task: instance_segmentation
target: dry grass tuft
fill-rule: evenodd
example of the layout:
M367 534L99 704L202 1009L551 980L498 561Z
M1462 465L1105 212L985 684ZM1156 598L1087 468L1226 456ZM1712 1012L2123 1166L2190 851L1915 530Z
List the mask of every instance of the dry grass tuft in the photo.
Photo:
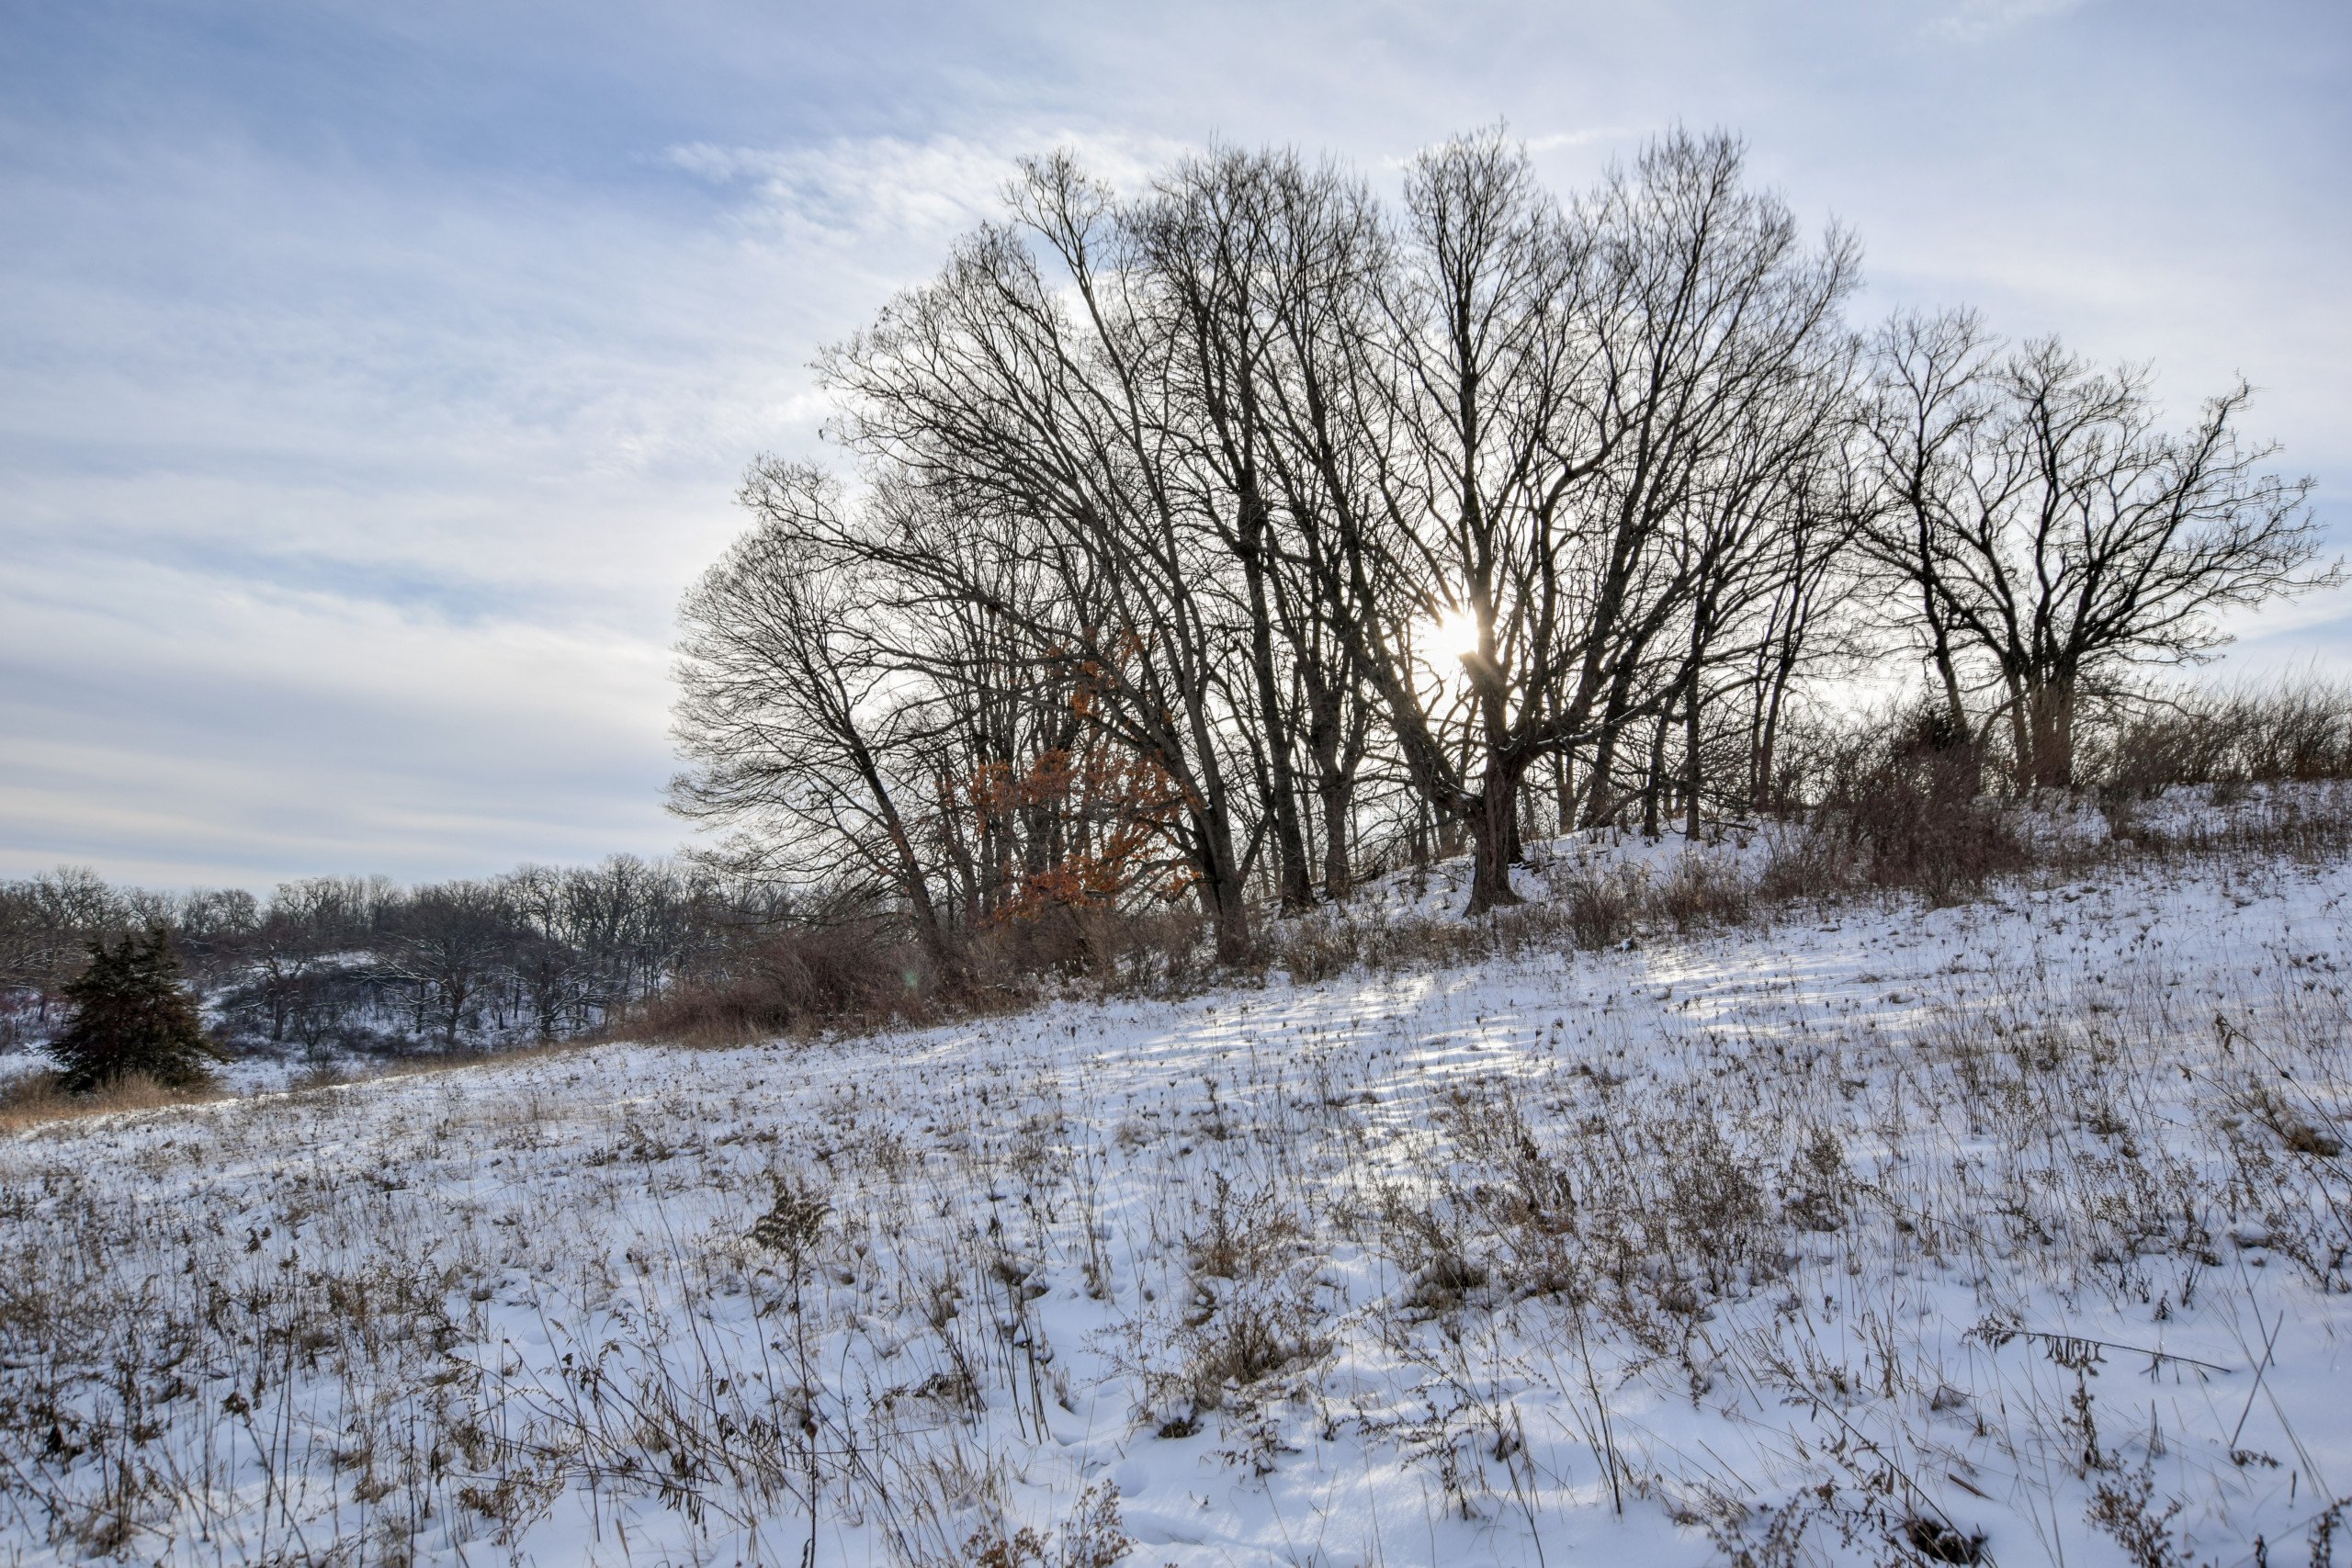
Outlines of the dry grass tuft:
M12 1134L51 1123L119 1113L153 1111L219 1101L228 1097L219 1089L171 1089L140 1074L125 1075L86 1093L70 1093L62 1088L55 1072L37 1071L0 1083L0 1134Z

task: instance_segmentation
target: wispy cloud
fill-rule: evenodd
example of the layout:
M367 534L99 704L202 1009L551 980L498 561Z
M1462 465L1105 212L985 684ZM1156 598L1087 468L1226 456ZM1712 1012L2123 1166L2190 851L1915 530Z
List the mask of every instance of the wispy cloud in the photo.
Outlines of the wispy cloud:
M1643 133L1634 128L1620 126L1606 126L1545 133L1527 138L1524 144L1531 154L1608 143L1633 139Z
M1165 137L1015 128L981 140L949 134L915 141L893 136L840 139L807 148L759 148L692 143L668 149L667 163L715 186L749 188L756 197L739 216L785 241L812 239L838 246L862 245L880 237L895 254L1001 216L1003 192L1022 158L1054 149L1072 149L1095 174L1116 186L1141 185L1156 168L1185 150L1184 143Z
M1990 38L2080 8L2086 0L1962 0L1962 4L1935 17L1931 25L1936 33L1956 39L1973 41Z
M1745 130L1765 176L1809 215L1834 211L1863 234L1882 304L1978 299L2011 332L2065 329L2097 355L2152 356L2188 396L2240 368L2268 389L2257 412L2301 467L2352 483L2352 321L2332 283L2347 243L2346 43L2338 0L2278 0L2260 24L2181 6L2089 38L2055 0L1944 0L1928 11L1858 0L1769 16L1729 0L1634 9L1593 0L1448 6L1425 0L1268 8L1219 0L1135 12L1061 1L943 12L923 27L856 7L787 16L751 0L662 10L583 0L559 35L496 6L268 8L197 0L167 11L20 6L0 28L0 875L70 857L129 874L265 881L298 868L447 873L677 842L662 809L666 649L676 596L737 526L728 499L755 452L820 453L808 358L938 265L951 236L990 215L1018 157L1064 144L1127 189L1185 146L1280 141L1375 168L1446 133L1505 119L1567 181L1648 128L1682 121ZM1958 46L2031 28L2032 50Z

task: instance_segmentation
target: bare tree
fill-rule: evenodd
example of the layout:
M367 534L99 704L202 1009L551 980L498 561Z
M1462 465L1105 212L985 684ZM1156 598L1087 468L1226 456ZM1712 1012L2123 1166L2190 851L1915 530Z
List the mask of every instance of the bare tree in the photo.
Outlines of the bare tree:
M768 462L756 465L741 495L756 520L684 602L675 728L682 749L698 766L673 782L673 807L690 818L753 825L766 834L739 841L754 859L773 852L780 840L803 857L827 857L818 874L847 873L877 880L903 903L930 957L944 968L953 960L892 752L903 730L907 704L894 689L899 671L880 652L882 604L843 550L839 488L827 476L808 468Z
M514 931L503 889L492 882L459 881L423 887L394 910L388 954L389 967L412 986L420 1033L428 1020L438 1028L444 1046L455 1048L473 1009L492 984Z
M2312 483L2267 471L2276 446L2244 441L2236 425L2251 394L2245 382L2207 401L2196 422L2178 434L2161 430L2144 367L2099 371L2051 338L2031 343L1996 363L1969 317L1898 323L1882 341L1881 385L1898 417L1880 426L1888 459L1889 519L1873 531L1874 552L1910 584L1948 701L1956 702L1964 660L1976 659L1997 693L2020 785L2059 788L2072 784L2076 716L2082 699L2109 692L2133 668L2193 660L2222 640L2216 614L2337 582L2339 568L2317 564L2322 539L2306 502Z
M826 381L847 400L841 432L891 478L876 493L897 514L865 532L865 553L931 596L977 598L1025 634L1028 657L1089 686L1088 722L1164 773L1180 800L1184 850L1222 960L1239 961L1250 941L1245 867L1226 743L1225 631L1204 566L1216 557L1174 473L1166 344L1149 332L1118 263L1122 241L1110 196L1063 156L1031 163L1012 191L1014 225L986 230L963 244L938 282L900 298L875 327L823 357ZM1006 564L1053 581L1051 601L1009 599L1000 587ZM962 536L954 549L922 542L923 528Z
M1523 155L1494 133L1427 153L1409 179L1399 265L1377 279L1387 335L1363 367L1376 393L1343 400L1360 421L1352 443L1378 476L1378 511L1344 530L1347 576L1329 594L1355 607L1347 622L1410 778L1439 812L1463 821L1473 841L1473 911L1510 902L1522 783L1541 760L1591 749L1590 814L1608 808L1619 735L1639 719L1654 721L1647 780L1662 775L1667 716L1696 705L1689 644L1674 645L1705 584L1725 587L1724 538L1702 517L1762 517L1746 501L1788 467L1822 416L1814 381L1837 359L1838 305L1852 284L1852 249L1839 235L1809 253L1780 203L1744 188L1736 141L1675 134L1655 144L1589 204L1565 214L1537 189ZM1433 630L1465 623L1474 645L1450 671L1425 655Z
M1871 512L1870 475L1860 459L1849 420L1843 439L1819 468L1799 479L1775 544L1780 555L1768 572L1770 592L1763 604L1747 682L1750 699L1746 742L1747 778L1745 804L1751 808L1778 809L1785 803L1778 754L1789 707L1803 677L1849 671L1872 649L1863 620L1850 609L1868 563L1852 547Z
M1959 664L1960 656L1942 573L1949 539L1959 527L1957 510L1968 488L1969 470L1994 404L1990 370L1997 351L1974 311L1954 310L1934 314L1899 312L1879 330L1872 342L1872 372L1862 422L1874 458L1876 494L1861 536L1866 547L1904 590L1890 619L1894 632L1917 643L1937 685L1948 722L1957 736L1970 736L1971 722Z
M1334 525L1310 464L1291 447L1296 407L1313 388L1298 361L1297 333L1379 254L1377 215L1366 193L1329 170L1308 172L1294 154L1224 152L1182 162L1124 216L1137 284L1135 294L1152 332L1167 343L1177 476L1232 570L1236 646L1244 650L1234 710L1261 787L1260 832L1275 845L1273 879L1283 906L1295 910L1312 903L1318 872L1308 847L1315 815L1322 817L1321 886L1332 897L1346 887L1354 786L1369 732L1360 663L1332 623L1337 607L1319 592L1311 564Z

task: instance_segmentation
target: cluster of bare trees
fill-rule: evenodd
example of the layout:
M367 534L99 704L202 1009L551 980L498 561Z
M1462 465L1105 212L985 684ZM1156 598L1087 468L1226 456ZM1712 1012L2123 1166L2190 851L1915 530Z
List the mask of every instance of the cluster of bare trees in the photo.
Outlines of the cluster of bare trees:
M2195 656L2221 641L2213 614L2335 581L2336 569L2312 570L2321 541L2305 502L2311 485L2265 469L2276 448L2242 440L2236 422L2251 393L2245 382L2209 400L2185 434L2161 429L2144 367L2103 373L2050 339L2007 353L1967 310L1929 318L1898 317L1874 341L1873 377L1860 423L1869 435L1870 506L1859 514L1858 554L1896 606L1953 724L1966 730L1979 716L2003 725L2012 775L2025 786L2063 787L2074 783L2076 716L2084 703L2129 697L2135 671Z
M233 1037L311 1049L481 1043L576 1035L662 992L683 972L732 941L757 915L707 872L618 855L593 867L526 867L498 877L400 887L382 877L320 877L280 885L266 901L240 889L167 894L111 886L87 871L65 871L0 884L0 1029L39 1033L49 1021L61 987L86 963L89 942L160 926L170 932L219 1029Z
M763 459L742 491L754 525L686 600L677 726L691 768L673 787L681 811L733 826L740 865L892 908L946 962L960 932L1062 905L1193 897L1226 959L1243 953L1259 896L1295 909L1339 894L1375 859L1460 834L1474 853L1473 911L1512 901L1508 873L1529 832L1783 805L1792 713L1898 647L1915 653L1961 742L2001 746L2021 784L2067 784L2076 705L2213 639L2212 612L2323 581L2304 493L2235 434L2245 388L2213 400L2185 434L2161 429L2143 372L2101 373L2049 342L2008 351L1965 314L1899 319L1871 336L1849 323L1858 252L1839 231L1808 239L1781 201L1747 183L1735 139L1671 134L1573 201L1544 190L1521 151L1498 132L1445 143L1417 160L1394 207L1346 171L1282 152L1207 153L1122 199L1059 155L1024 164L1003 215L820 364L856 476Z

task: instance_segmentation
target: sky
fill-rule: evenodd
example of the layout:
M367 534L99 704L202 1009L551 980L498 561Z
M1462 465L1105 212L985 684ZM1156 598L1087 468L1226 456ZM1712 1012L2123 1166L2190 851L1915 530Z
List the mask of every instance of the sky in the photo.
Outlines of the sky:
M1743 133L1755 174L1812 223L1842 222L1861 239L1869 282L1857 313L1969 302L2008 336L2058 333L2098 358L2148 361L2177 419L2242 373L2261 389L2247 427L2283 443L2282 467L2317 478L2320 518L2352 549L2352 8L2336 0L1853 0L1848 4L1698 3L987 4L268 0L16 0L0 10L0 877L70 863L154 886L249 886L331 872L428 878L677 849L689 833L663 810L671 653L678 596L741 526L731 493L754 456L826 457L809 360L937 266L1023 154L1069 145L1118 185L1214 140L1333 154L1386 184L1419 146L1501 120L1566 193L1675 123ZM2249 616L2224 672L2352 671L2352 591Z

